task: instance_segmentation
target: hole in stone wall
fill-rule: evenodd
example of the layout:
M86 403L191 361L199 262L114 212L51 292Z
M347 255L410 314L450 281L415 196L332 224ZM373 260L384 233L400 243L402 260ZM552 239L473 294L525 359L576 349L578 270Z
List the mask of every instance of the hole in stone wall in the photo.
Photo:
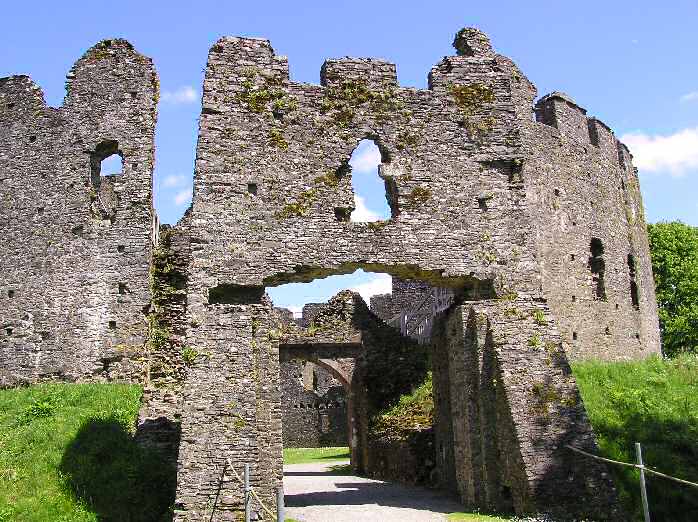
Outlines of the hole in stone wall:
M100 175L103 176L118 175L123 173L123 160L119 154L113 154L101 161L100 166Z
M253 194L251 195L256 195L257 193L258 188L256 183L248 183L247 185L247 189L248 193Z
M631 301L632 305L636 310L639 309L639 295L638 286L636 280L636 260L632 254L628 254L627 258L627 262L629 274L630 282L630 291Z
M354 203L355 207L349 219L354 222L372 222L386 220L396 215L396 208L391 209L388 196L388 184L379 176L379 168L382 162L381 152L375 142L371 140L365 139L360 141L349 160L352 174L351 181L354 194Z
M112 320L108 322L108 325L109 329L116 329L116 321Z
M11 289L9 290L8 291L8 297L10 298L14 298L15 294L15 291Z
M118 293L122 295L126 294L128 290L126 283L118 283Z
M208 290L209 304L248 304L261 302L264 292L264 287L256 286L248 286L233 284L221 284Z
M98 188L101 182L101 177L117 175L123 173L123 157L117 141L113 140L104 140L96 146L95 150L90 153L91 176L90 177L92 185Z
M573 261L575 260L575 254L570 254L570 260Z
M7 336L12 335L13 331L13 329L11 328L6 328L6 334L9 335Z
M576 302L576 297L577 296L573 295L571 297L572 302Z
M606 335L610 335L611 333L610 327L606 326L605 329L605 333Z
M572 334L572 338L573 340L577 340L578 338L577 332L573 332Z
M38 209L37 207L37 212L40 216L41 215L43 214L45 209L43 208L45 207L40 207Z
M637 333L636 332L635 337L637 340L640 340L640 335L641 334Z
M32 143L36 141L37 137L34 135L30 136L29 139L30 143Z
M605 261L603 257L604 249L602 241L598 238L592 238L590 244L590 250L591 256L588 265L592 275L592 290L594 298L604 300L606 299L605 282Z
M120 254L121 253L125 252L125 246L123 245L119 245L117 246L117 250Z

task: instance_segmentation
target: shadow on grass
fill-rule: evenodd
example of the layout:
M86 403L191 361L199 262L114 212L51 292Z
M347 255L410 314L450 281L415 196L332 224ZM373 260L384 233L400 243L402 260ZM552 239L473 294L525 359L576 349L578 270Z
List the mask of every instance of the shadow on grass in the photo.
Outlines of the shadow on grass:
M594 427L599 436L603 454L610 458L628 462L634 462L634 442L641 441L644 465L667 474L692 481L698 480L698 447L695 442L698 438L698 428L687 419L682 421L657 418L650 415L628 415L620 426L596 420ZM698 513L698 498L695 488L678 484L668 480L648 474L646 478L650 512L653 521L662 522L694 522ZM621 499L636 520L642 520L641 499L638 471L627 467L611 466Z
M158 522L171 520L176 486L176 448L170 447L166 450L156 445L136 441L125 425L115 417L87 419L83 424L63 455L60 466L61 472L65 475L66 487L95 513L100 521L139 522ZM179 438L179 426L173 423L165 427L159 418L158 430L168 429Z

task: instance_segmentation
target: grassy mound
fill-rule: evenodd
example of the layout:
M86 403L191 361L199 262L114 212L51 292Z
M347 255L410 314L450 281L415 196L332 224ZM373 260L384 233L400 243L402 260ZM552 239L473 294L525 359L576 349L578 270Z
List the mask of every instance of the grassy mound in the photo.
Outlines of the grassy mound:
M133 429L140 404L141 390L138 386L103 384L52 384L0 391L0 522L71 522L119 520L128 521L151 521L166 520L174 500L175 470L161 461L160 457L137 446L133 439Z
M685 355L671 360L652 358L645 361L621 363L605 363L593 361L574 363L573 370L603 456L625 462L635 462L634 442L642 443L643 457L646 465L661 472L698 483L698 357ZM648 474L647 482L650 511L653 522L671 522L694 521L698 519L698 490ZM622 500L634 520L642 520L638 472L631 468L609 465L614 476Z
M392 407L378 414L373 420L372 431L375 435L399 438L404 438L414 431L430 428L433 424L434 407L432 374L429 372L424 382L411 393L400 397L399 401Z
M283 453L284 464L298 464L318 462L327 462L344 460L350 458L349 447L322 447L320 448L284 448Z

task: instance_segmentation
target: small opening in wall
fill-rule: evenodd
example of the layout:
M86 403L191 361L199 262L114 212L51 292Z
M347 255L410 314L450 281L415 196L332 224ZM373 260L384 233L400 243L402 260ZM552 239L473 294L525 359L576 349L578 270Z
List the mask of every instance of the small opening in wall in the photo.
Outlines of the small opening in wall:
M615 305L615 309L617 310L619 309L619 305L617 302Z
M127 287L128 286L124 283L118 283L118 293L122 295L126 294L128 290Z
M636 280L636 260L632 254L628 254L627 258L627 262L630 282L630 292L632 305L636 310L639 309L639 295L638 286Z
M117 250L120 254L121 253L125 252L125 246L123 245L119 245L117 246Z
M556 188L555 190L554 188L554 195L557 197L561 196L560 195L560 190Z
M123 156L119 148L118 142L114 140L105 140L98 144L94 151L90 154L91 174L91 182L93 186L99 187L101 181L101 177L122 174L123 170Z
M636 332L635 337L637 340L640 340L640 335L641 334L637 333Z
M13 329L11 328L6 328L6 332L8 336L13 334Z
M335 207L334 210L336 220L342 222L349 222L351 217L351 209L340 207Z
M116 321L112 320L108 322L108 325L109 329L116 329Z
M611 333L610 327L608 326L606 326L605 331L604 330L605 334L606 335L610 335Z
M578 338L577 332L573 332L572 334L572 338L573 340L577 340Z
M247 186L247 191L248 193L253 195L257 195L258 187L256 183L248 183Z
M15 294L15 291L13 289L9 289L11 290L8 290L8 297L10 298L14 298Z
M570 260L573 261L575 260L575 254L570 254Z
M592 284L593 296L597 299L606 300L605 281L605 261L603 256L604 252L604 247L602 241L598 238L592 238L590 244L590 250L591 256L589 259L588 265L592 276Z
M385 179L380 178L380 167L384 158L377 144L373 140L365 139L360 141L349 159L349 165L351 169L351 182L354 193L354 203L355 207L351 214L350 221L355 222L373 222L386 220L396 216L396 208L390 208L388 194L388 185Z
M29 138L30 143L32 143L36 141L37 137L35 135L31 135Z
M37 212L40 216L41 215L43 214L45 209L43 208L45 207L40 207L38 209L37 207Z
M576 302L576 296L574 295L571 296L571 301L574 302Z

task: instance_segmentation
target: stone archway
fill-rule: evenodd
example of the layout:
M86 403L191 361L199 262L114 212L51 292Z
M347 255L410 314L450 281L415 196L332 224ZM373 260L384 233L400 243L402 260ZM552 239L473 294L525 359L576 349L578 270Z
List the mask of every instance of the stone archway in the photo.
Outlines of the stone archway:
M279 331L270 304L263 299L264 287L311 280L362 268L453 289L455 304L445 312L440 357L436 361L439 431L445 451L444 469L452 469L462 499L486 507L500 497L482 494L490 475L478 473L477 441L487 437L488 422L478 424L474 398L463 391L463 383L479 382L483 360L496 369L499 414L495 418L498 454L510 464L505 478L516 512L562 510L602 518L615 511L615 493L602 465L590 464L562 449L567 442L594 449L593 435L568 368L554 317L544 302L533 209L528 205L528 179L522 174L528 145L523 136L531 121L533 90L510 60L495 54L485 36L477 30L463 30L457 37L458 56L445 57L430 73L428 91L399 88L394 65L378 60L354 59L327 60L322 68L321 87L289 82L287 59L275 55L267 40L223 38L211 48L206 74L189 233L193 246L188 281L188 344L211 356L190 368L187 380L179 462L177 520L200 516L216 490L227 500L213 518L234 517L242 506L242 493L220 479L226 461L253 464L253 485L269 506L274 504L275 488L281 484L281 423L278 372L280 344L287 343L287 332ZM349 173L344 167L356 143L370 136L382 150L381 176L389 183L393 218L382 222L352 223L345 219L354 202ZM492 341L487 359L469 342L463 326L473 313L482 320ZM328 331L314 332L315 346L324 337L329 347L343 341Z

